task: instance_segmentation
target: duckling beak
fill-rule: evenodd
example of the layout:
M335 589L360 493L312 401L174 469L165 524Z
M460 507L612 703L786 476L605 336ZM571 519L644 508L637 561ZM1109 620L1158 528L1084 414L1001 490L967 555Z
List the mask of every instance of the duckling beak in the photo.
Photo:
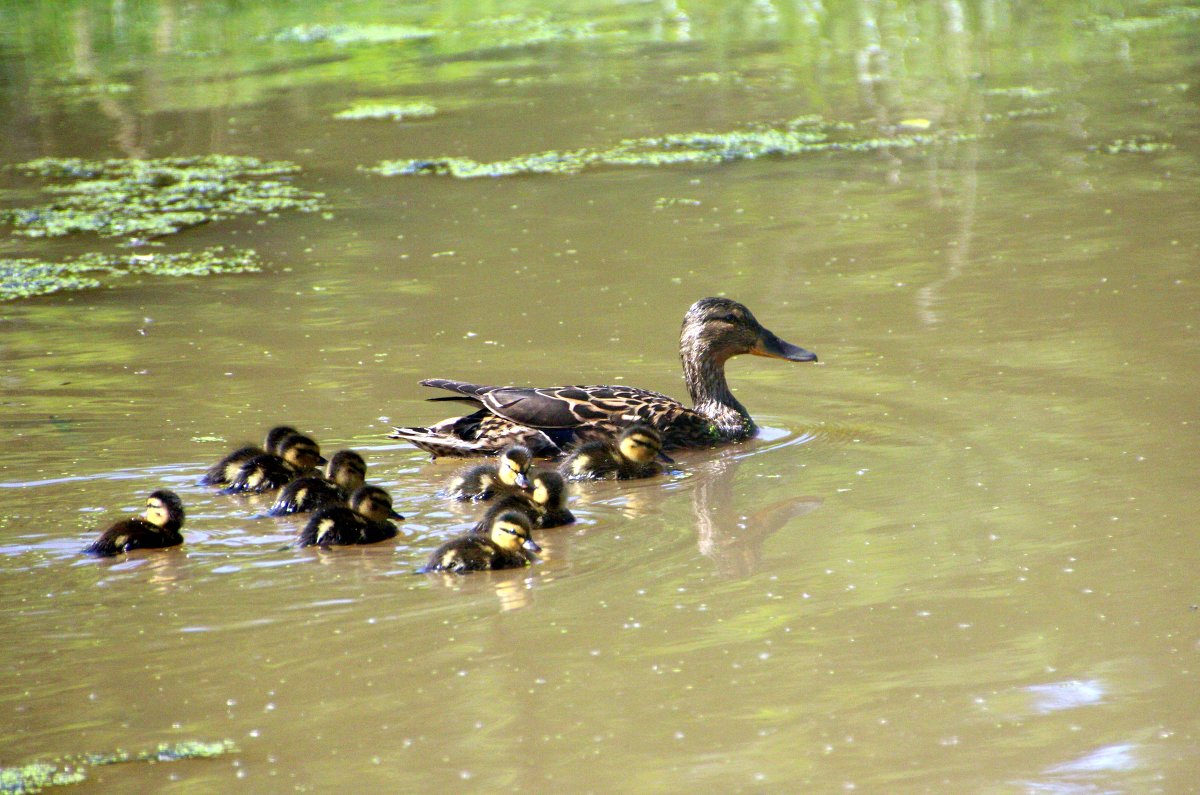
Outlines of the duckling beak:
M749 352L754 355L782 359L795 362L815 362L818 358L816 354L803 348L784 341L764 327L754 345Z
M529 490L531 487L530 482L526 474L518 471L515 478L515 485L524 490Z
M329 463L327 459L322 455L318 454L317 464L322 465Z
M526 550L537 553L542 551L540 546L530 537L523 542L522 547Z
M396 510L392 509L389 514L390 518L399 520L403 520L405 517L398 512Z
M660 450L657 455L657 459L662 462L670 464L674 464L675 460L664 452Z

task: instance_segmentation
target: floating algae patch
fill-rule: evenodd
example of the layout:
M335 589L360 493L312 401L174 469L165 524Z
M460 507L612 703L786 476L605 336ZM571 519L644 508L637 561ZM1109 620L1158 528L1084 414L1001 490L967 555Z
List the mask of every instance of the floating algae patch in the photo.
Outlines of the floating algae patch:
M18 208L0 212L0 222L12 225L14 234L30 237L56 237L78 232L93 232L104 237L160 237L215 220L248 213L270 213L291 209L317 211L323 194L304 191L285 181L301 169L286 161L263 161L250 157L211 155L200 157L178 157L149 160L131 159L86 160L75 158L43 158L12 167L23 175L53 181L42 190L55 198L51 202L30 208Z
M318 42L328 42L339 45L372 44L391 43L432 38L437 35L437 31L427 28L404 25L370 24L365 25L340 24L336 25L300 25L280 31L274 37L275 41L308 44Z
M383 161L365 170L385 176L425 174L448 175L460 178L499 177L532 174L573 174L593 167L650 167L686 164L715 164L733 161L826 152L862 152L920 147L937 142L955 142L972 136L950 133L910 134L871 138L854 138L843 135L854 125L816 121L810 117L801 117L779 128L757 127L748 130L723 133L688 133L625 140L610 148L543 152L487 163L459 157Z
M335 114L333 118L341 120L382 120L401 121L406 119L431 117L437 113L436 107L428 103L422 102L400 103L380 103L360 102L347 109Z
M196 276L262 271L262 267L256 252L246 249L230 249L218 246L196 251L189 251L171 254L163 253L114 254L89 253L62 262L53 262L30 258L0 259L0 302L59 292L97 288L105 283L104 279L129 275Z
M80 783L85 780L91 767L132 762L168 762L189 759L201 759L218 757L237 750L231 740L211 743L192 741L176 743L163 743L153 750L132 753L124 751L105 753L70 755L51 761L40 761L12 767L0 767L0 795L23 795L40 792L49 787Z
M1159 141L1147 135L1137 135L1126 139L1118 139L1097 147L1098 151L1108 154L1151 154L1172 150L1176 147L1171 142Z

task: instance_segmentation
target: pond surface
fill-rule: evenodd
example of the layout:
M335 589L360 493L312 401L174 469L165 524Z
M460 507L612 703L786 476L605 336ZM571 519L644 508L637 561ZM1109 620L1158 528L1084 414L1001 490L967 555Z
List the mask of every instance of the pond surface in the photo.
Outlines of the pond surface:
M255 249L262 272L200 276L116 275L92 289L0 302L0 765L183 741L232 741L237 749L213 759L92 767L79 791L401 791L1183 793L1198 781L1200 623L1197 462L1200 387L1200 6L1160 3L508 3L194 4L159 2L0 5L0 162L13 165L41 157L144 158L220 154L296 163L288 184L322 195L320 210L242 214L183 229L132 251ZM451 413L416 381L434 375L494 384L626 383L685 397L677 356L679 320L693 300L718 293L741 300L778 336L819 353L817 366L746 357L729 363L730 382L763 431L748 444L680 454L678 476L574 489L575 526L542 533L543 561L528 570L442 579L412 575L431 549L472 522L476 509L447 504L436 492L457 466L385 438L392 424L428 424ZM289 549L301 522L260 517L268 501L222 496L195 484L210 462L282 421L312 433L327 452L353 446L407 517L397 541L327 552ZM380 176L380 162L456 158L494 164L548 152L611 152L625 141L695 133L780 135L801 130L840 145L790 152L737 148L727 136L694 163L592 161L574 174ZM165 486L187 503L184 547L96 561L77 554L91 537ZM0 257L62 261L90 252L130 252L121 236L28 237L0 226ZM44 179L0 171L0 207L45 205ZM336 117L373 102L384 119Z

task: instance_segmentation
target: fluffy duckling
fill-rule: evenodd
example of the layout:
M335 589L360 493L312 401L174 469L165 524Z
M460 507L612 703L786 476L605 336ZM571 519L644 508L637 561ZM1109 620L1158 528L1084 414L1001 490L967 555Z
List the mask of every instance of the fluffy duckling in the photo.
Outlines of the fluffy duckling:
M296 546L322 546L368 544L396 537L398 530L389 519L404 519L394 509L390 495L384 489L374 486L362 486L351 495L349 506L339 505L326 506L314 513L301 533Z
M185 516L182 500L173 492L168 490L158 490L149 495L146 502L146 510L140 515L121 520L104 531L96 541L82 551L86 554L101 556L112 556L137 548L166 548L184 543L180 532Z
M448 483L445 490L447 496L460 500L486 500L498 495L528 491L530 486L527 474L532 462L532 454L528 448L521 445L512 445L502 450L495 464L481 464L470 467L455 475Z
M425 566L419 569L418 573L441 571L455 573L480 570L514 568L526 566L533 561L531 553L539 552L541 548L531 539L532 527L528 514L518 510L506 510L493 517L484 534L469 532L445 543L436 549Z
M615 444L599 441L589 442L580 446L561 464L559 471L566 477L573 480L598 479L634 479L650 477L661 473L663 469L656 459L660 457L669 461L662 452L662 436L656 429L644 424L636 424L624 430Z
M314 511L325 506L346 503L349 495L365 484L366 463L361 455L351 450L341 450L332 455L326 465L323 476L304 476L284 485L272 507L267 511L268 515L277 516Z
M531 478L531 489L529 493L515 493L504 496L491 505L473 529L474 533L485 533L494 518L505 510L518 510L527 513L534 527L547 529L573 523L576 519L567 507L567 496L566 482L558 472L553 470L535 470Z
M246 493L261 493L281 486L327 462L320 452L318 444L309 437L299 434L290 434L278 445L278 453L263 453L245 462L227 487L221 490L221 494Z
M268 430L263 447L249 445L238 448L225 456L208 469L200 482L201 486L224 485L233 481L243 464L255 457L264 453L279 453L279 445L287 437L298 432L290 426L277 426Z

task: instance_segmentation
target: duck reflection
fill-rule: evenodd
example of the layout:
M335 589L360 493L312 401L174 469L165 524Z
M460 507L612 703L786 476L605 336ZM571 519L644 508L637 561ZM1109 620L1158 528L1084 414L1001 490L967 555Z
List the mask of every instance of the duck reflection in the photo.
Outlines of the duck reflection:
M754 504L754 490L743 488L735 496L735 481L740 462L737 456L725 454L695 467L693 503L700 552L714 561L719 576L730 578L743 578L757 572L761 565L763 542L791 520L815 511L824 501L815 496L793 496L774 501L745 516L740 509Z

